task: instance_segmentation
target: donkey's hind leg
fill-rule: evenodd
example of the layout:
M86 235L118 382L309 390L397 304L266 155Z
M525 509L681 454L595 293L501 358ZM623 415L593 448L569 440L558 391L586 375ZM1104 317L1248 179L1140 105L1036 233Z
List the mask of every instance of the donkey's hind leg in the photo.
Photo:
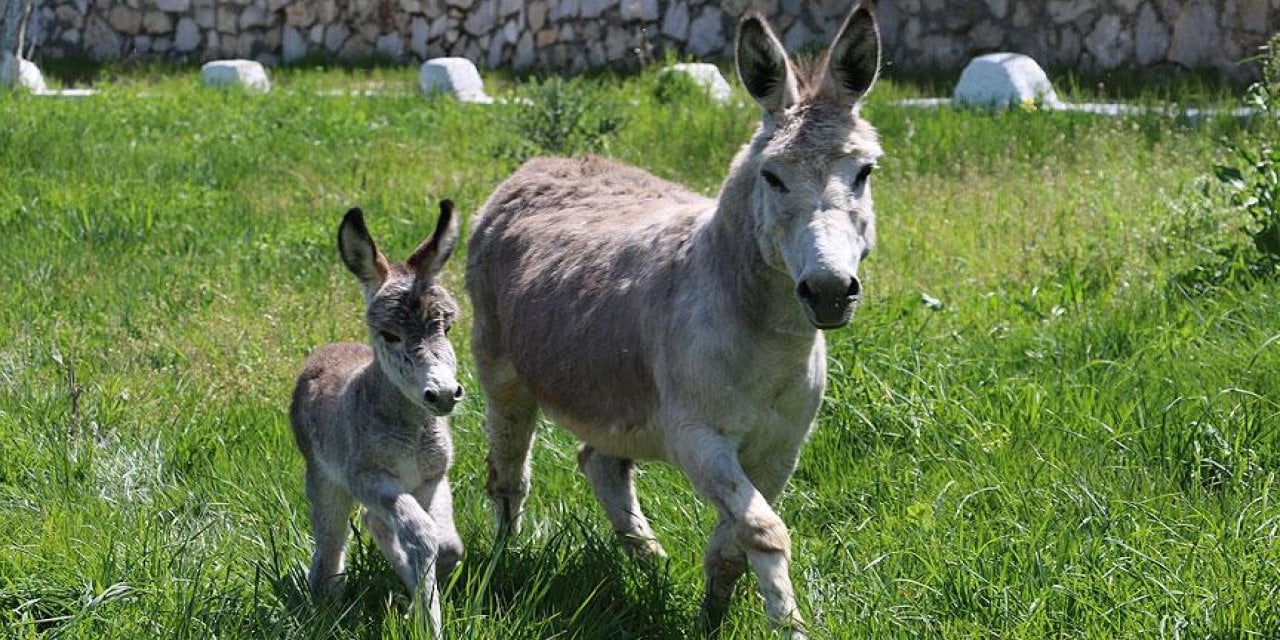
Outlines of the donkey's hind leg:
M524 503L530 490L531 474L531 453L537 414L537 405L532 395L518 378L512 366L504 359L484 365L481 355L476 355L487 400L485 427L489 443L487 493L493 506L497 536L500 541L519 533Z
M340 594L344 585L345 547L350 529L348 519L354 500L342 487L325 479L318 470L308 466L305 483L305 491L309 506L314 539L314 547L311 566L307 577L310 588L318 595L334 597Z
M632 460L608 456L587 445L580 447L578 459L580 469L589 480L596 495L621 543L642 559L666 558L665 551L656 539L636 496L634 485L634 464Z

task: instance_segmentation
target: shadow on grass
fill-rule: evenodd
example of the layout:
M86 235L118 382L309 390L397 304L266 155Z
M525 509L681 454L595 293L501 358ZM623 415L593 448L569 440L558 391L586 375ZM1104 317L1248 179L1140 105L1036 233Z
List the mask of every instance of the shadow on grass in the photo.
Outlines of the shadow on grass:
M507 547L472 545L443 589L446 637L483 638L642 638L659 640L690 637L694 616L675 607L672 583L665 565L648 568L630 558L609 539L603 539L583 522L569 522L543 542L512 541ZM350 540L345 594L341 600L327 604L314 599L307 588L304 568L281 566L276 558L259 569L267 574L274 598L259 599L260 628L288 629L307 637L382 637L388 627L412 628L410 599L376 545L363 533ZM400 621L387 621L388 616L400 617Z

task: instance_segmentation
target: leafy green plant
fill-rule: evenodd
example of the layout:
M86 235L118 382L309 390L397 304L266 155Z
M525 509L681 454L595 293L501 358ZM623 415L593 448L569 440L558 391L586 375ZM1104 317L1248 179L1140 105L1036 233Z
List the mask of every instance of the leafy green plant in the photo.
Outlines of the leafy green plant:
M1280 264L1280 119L1280 34L1276 34L1264 49L1262 56L1263 78L1251 87L1245 102L1255 110L1258 123L1258 134L1238 143L1227 143L1229 162L1215 166L1214 175L1226 189L1230 206L1245 214L1247 218L1243 229L1251 241L1253 255L1247 257L1247 268L1256 275L1275 273Z
M510 126L520 134L520 144L513 149L504 150L503 155L515 155L515 160L523 160L538 154L571 155L608 152L611 140L623 123L620 106L599 88L577 78L551 77L529 83L519 94L512 111Z

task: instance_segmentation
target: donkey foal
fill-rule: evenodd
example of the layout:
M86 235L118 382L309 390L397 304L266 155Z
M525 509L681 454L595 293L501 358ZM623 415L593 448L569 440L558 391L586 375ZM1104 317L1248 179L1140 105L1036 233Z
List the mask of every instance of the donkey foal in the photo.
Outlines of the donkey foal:
M305 492L310 505L315 545L308 583L314 592L335 595L341 591L349 514L355 500L365 506L364 521L406 587L428 611L437 636L441 632L437 582L447 576L464 549L453 522L450 490L446 475L453 454L447 416L464 393L456 378L456 355L446 336L457 314L457 304L437 280L458 236L458 224L451 201L443 200L435 233L418 247L404 264L391 264L376 247L357 208L347 212L337 235L342 262L357 276L365 296L369 344L344 343L321 346L307 359L293 394L289 415L297 444L306 462Z

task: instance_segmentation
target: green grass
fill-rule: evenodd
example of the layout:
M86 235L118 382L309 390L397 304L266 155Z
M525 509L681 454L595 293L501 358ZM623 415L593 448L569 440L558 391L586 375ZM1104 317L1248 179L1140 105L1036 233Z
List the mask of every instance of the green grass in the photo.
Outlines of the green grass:
M1064 113L973 113L895 108L889 99L921 93L919 86L885 81L865 109L889 152L875 178L881 243L864 269L869 298L851 327L829 334L832 374L818 427L779 506L794 541L793 579L816 637L1273 637L1280 633L1280 509L1272 495L1280 456L1280 282L1188 293L1174 283L1194 226L1171 223L1223 137L1249 135L1247 124L1217 119L1196 126L1158 115L1113 120ZM361 336L359 292L336 258L334 233L343 210L359 203L384 251L402 258L431 228L434 200L450 196L470 213L528 150L510 106L474 107L413 96L411 70L279 72L271 96L202 91L190 74L147 71L120 78L95 99L0 98L0 531L0 636L79 638L405 637L415 632L395 576L364 533L352 541L350 596L337 606L314 605L302 584L310 544L300 465L284 415L294 373L311 347ZM458 638L695 638L701 551L714 517L678 473L656 463L642 467L640 496L672 560L657 571L642 569L613 548L604 518L574 464L574 440L548 423L540 432L526 535L504 553L495 553L484 494L482 396L476 392L456 414L455 506L468 553L444 600L445 622ZM595 148L711 194L757 118L752 106L718 107L697 96L658 99L653 74L596 78L578 88L611 106L621 125ZM767 630L750 578L739 589L726 637L755 638ZM321 91L370 85L393 89L376 98L321 97ZM461 297L461 261L454 259L446 280ZM466 347L462 348L463 383L478 389ZM496 93L521 92L520 80L502 79Z

